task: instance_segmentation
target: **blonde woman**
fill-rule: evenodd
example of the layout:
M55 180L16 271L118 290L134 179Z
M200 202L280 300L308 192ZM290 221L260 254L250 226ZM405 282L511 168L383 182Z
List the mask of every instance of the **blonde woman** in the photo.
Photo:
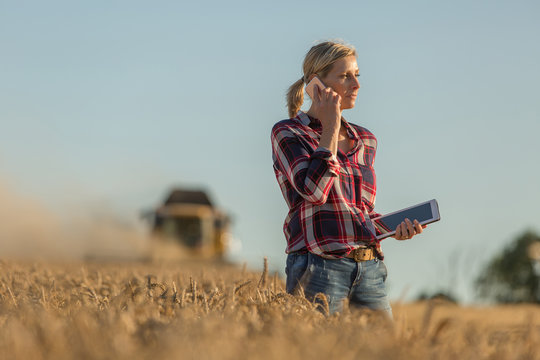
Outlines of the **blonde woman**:
M378 215L374 210L376 183L373 165L377 144L375 136L365 128L346 121L342 115L342 110L354 108L360 87L356 50L350 46L337 42L324 42L312 47L305 56L303 67L303 76L290 87L287 94L289 118L273 125L271 137L274 171L289 210L285 220L284 231L287 242L286 286L288 292L293 293L299 284L308 298L313 299L317 293L325 294L329 303L331 313L341 311L344 299L349 299L350 304L387 312L391 318L392 314L385 287L387 269L383 262L383 254L370 219ZM409 239L422 231L422 225L407 220L398 226L394 237L398 240ZM306 113L300 110L303 103L304 86L314 78L318 76L325 88L315 86L309 109Z

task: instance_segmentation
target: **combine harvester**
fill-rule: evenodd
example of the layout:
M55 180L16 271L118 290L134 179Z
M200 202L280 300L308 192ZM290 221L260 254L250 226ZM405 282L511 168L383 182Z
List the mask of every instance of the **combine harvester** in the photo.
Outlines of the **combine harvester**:
M230 242L230 219L228 215L214 206L206 192L198 190L173 189L162 205L153 211L145 213L145 218L150 220L152 229L151 256L153 260L200 259L222 260Z

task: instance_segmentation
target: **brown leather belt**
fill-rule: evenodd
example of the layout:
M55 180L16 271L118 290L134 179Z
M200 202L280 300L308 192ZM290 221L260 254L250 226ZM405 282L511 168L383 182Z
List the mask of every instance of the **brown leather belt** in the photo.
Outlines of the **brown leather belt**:
M360 247L350 252L346 257L349 258L354 259L356 262L367 261L375 259L376 257L374 250L371 248L364 247Z

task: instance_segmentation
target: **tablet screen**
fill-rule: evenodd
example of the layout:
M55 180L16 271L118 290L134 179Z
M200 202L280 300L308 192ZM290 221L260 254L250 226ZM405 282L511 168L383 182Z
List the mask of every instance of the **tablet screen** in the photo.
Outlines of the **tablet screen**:
M425 221L432 220L434 217L432 211L431 203L429 202L407 209L406 209L393 214L382 216L373 220L373 224L382 234L395 231L396 227L407 218L411 220L411 223L415 219L421 223Z

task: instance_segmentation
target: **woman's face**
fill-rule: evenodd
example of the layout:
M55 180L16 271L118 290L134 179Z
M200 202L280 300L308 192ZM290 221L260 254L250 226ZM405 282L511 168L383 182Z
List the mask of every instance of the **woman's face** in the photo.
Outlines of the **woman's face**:
M358 80L359 72L357 62L355 56L349 56L337 60L333 65L329 73L324 78L320 78L326 87L330 87L341 96L341 110L353 108L354 107L360 85Z

